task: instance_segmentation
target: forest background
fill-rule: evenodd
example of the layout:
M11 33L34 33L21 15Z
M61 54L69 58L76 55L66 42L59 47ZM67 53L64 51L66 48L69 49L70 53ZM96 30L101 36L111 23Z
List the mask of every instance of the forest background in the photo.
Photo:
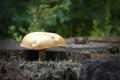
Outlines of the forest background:
M24 35L25 35L30 32L37 31L45 31L57 33L66 38L73 37L82 37L82 36L99 37L103 36L110 37L119 37L120 33L120 0L0 0L0 39L11 39L18 40L18 41L22 39Z

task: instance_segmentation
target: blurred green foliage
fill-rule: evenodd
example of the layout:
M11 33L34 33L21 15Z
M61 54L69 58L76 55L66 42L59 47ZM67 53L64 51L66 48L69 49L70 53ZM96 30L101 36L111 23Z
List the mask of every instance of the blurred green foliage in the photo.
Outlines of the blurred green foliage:
M0 3L0 39L10 39L21 40L25 34L35 31L45 31L57 33L63 36L63 37L67 37L86 36L92 36L96 37L103 36L119 36L120 34L120 8L119 3L120 5L120 0L75 0L28 0L19 0L21 1L15 0L1 0Z

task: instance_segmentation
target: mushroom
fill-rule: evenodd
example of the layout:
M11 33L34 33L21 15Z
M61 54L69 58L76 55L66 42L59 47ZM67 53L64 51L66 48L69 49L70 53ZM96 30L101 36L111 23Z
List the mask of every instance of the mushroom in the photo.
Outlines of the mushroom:
M66 43L64 39L62 39L64 38L59 35L54 33L46 32L32 32L24 36L24 37L22 41L20 44L20 46L26 48L35 50L39 50L39 60L44 61L45 61L46 54L46 50L47 48L58 47L66 47Z

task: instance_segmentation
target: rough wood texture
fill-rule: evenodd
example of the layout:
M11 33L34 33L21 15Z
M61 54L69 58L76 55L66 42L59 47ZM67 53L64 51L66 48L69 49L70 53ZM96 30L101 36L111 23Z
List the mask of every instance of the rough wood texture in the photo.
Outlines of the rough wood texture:
M0 80L120 80L119 73L120 75L120 44L117 42L113 43L109 42L88 42L84 44L75 44L73 43L74 41L70 43L68 41L68 44L66 48L53 48L47 49L46 54L46 60L48 60L43 62L39 61L30 61L24 60L25 56L26 56L29 58L31 58L37 60L36 57L39 52L31 50L23 48L22 49L19 45L20 42L12 41L13 40L8 40L6 41L0 41ZM24 54L22 53L26 54L26 53L30 55L28 56L26 55L22 55ZM34 52L35 54L36 56L34 56Z
M72 59L74 61L81 61L85 59L90 59L90 58L94 59L108 57L112 57L113 55L110 54L119 54L120 48L119 40L117 40L116 43L112 43L108 42L110 43L102 42L101 43L95 42L90 42L83 44L74 44L71 40L71 45L68 40L67 43L69 43L66 48L51 48L47 49L46 54L46 59L49 60L65 60ZM14 53L15 51L19 51L21 53L24 51L29 51L29 49L23 48L18 45L21 43L13 40L3 40L1 41L0 42L1 46L0 47L1 54L0 55L2 55L7 52L7 53L11 51ZM29 53L28 55L30 56Z
M84 64L81 69L80 75L78 80L120 80L120 75L119 77L120 71L120 60L116 59L111 59L113 60L109 59L100 59L102 60L90 61L92 62L89 61Z

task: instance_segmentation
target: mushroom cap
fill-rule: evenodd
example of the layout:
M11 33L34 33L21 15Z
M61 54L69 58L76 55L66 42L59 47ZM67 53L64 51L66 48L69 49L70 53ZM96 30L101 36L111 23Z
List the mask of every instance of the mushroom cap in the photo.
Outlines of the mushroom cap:
M39 50L48 48L57 47L66 47L66 44L64 39L59 35L54 33L44 32L32 32L28 34L24 36L24 37L21 43L20 44L21 47L29 48L30 49Z

